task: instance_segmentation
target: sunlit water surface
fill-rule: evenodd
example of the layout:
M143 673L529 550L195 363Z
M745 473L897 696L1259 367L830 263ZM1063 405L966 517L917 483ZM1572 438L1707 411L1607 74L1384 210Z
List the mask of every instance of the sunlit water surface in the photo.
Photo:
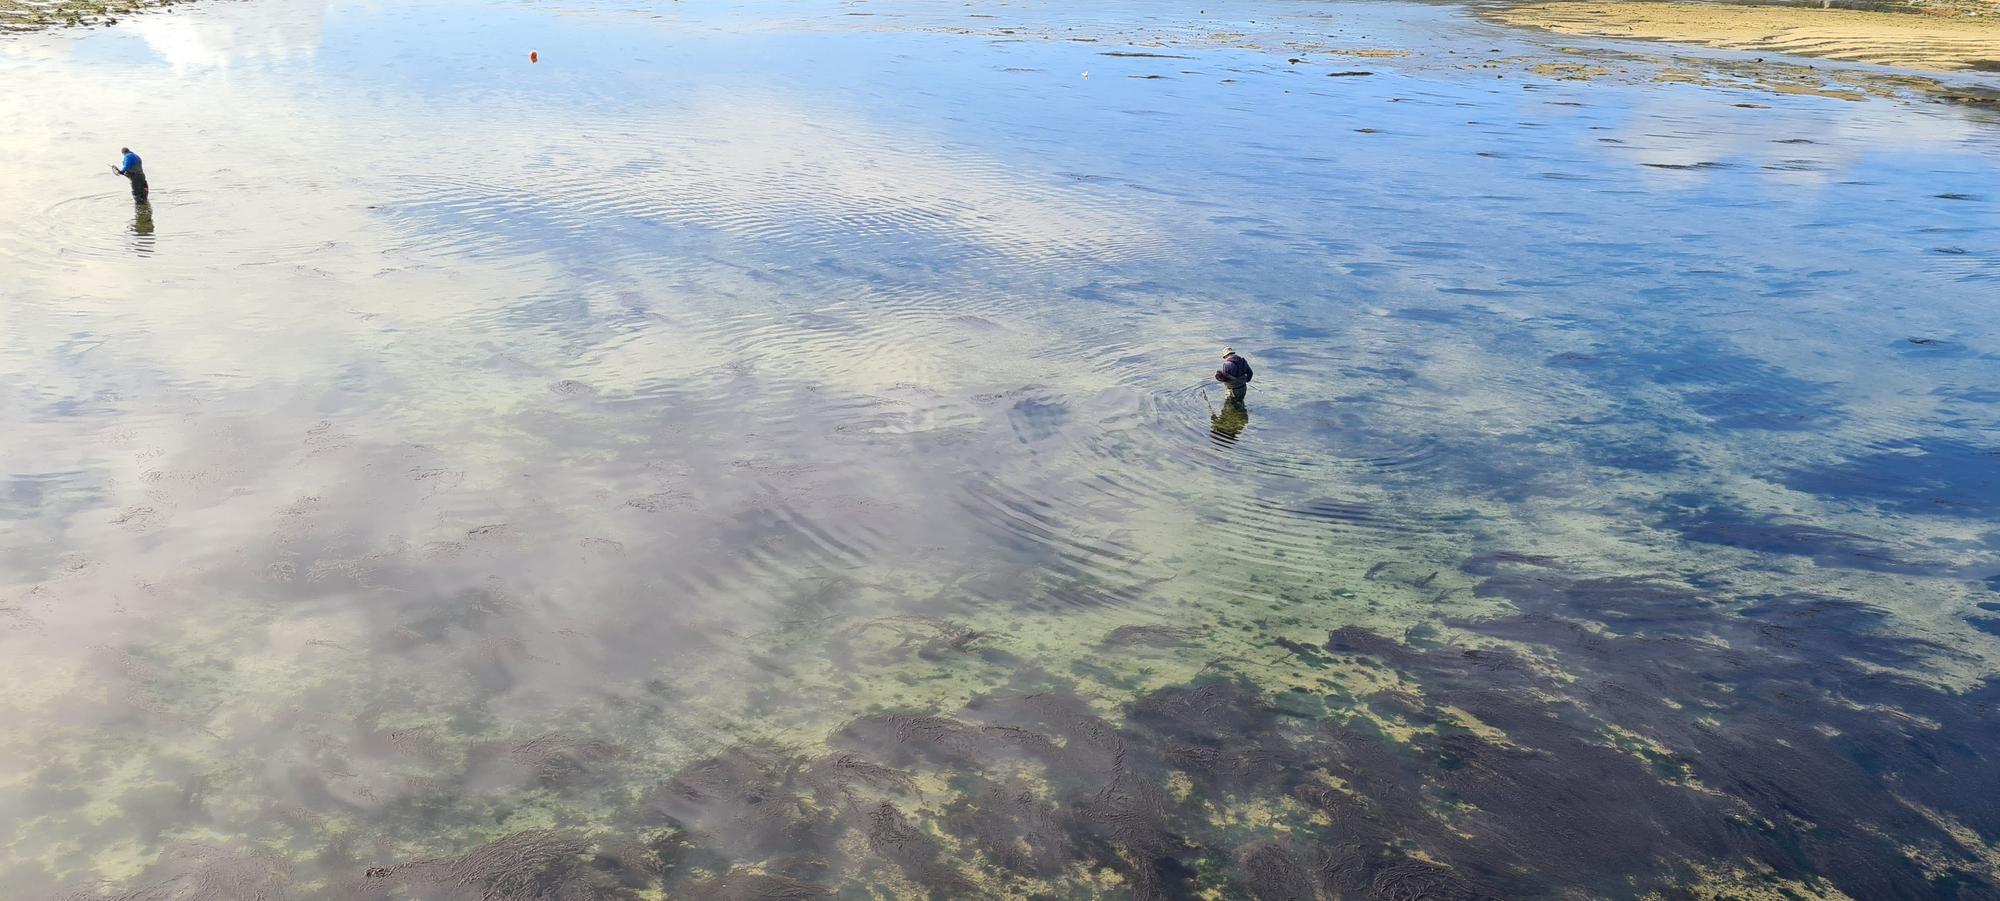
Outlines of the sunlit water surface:
M1269 3L1086 10L1015 5L405 4L255 0L0 40L0 523L0 883L7 898L1358 897L1633 897L1674 886L1886 897L2000 897L2000 356L2000 125L1981 107L1536 73L1566 45L1487 26L1451 7ZM1225 344L1248 354L1259 375L1241 409L1205 380ZM142 216L104 165L127 143L146 157L154 201Z

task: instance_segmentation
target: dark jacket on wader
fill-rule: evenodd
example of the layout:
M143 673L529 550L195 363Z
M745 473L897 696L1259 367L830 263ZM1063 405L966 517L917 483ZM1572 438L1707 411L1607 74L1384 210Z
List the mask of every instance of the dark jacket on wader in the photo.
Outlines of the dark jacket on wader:
M149 195L149 189L141 158L136 154L126 149L120 167L114 167L117 174L127 177L131 183L131 189L135 202L147 202Z

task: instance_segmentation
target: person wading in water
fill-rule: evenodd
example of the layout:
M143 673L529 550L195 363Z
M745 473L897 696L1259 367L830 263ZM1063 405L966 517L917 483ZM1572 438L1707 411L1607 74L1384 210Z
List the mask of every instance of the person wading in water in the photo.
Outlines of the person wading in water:
M123 155L121 164L112 165L114 173L126 177L130 180L132 193L135 203L144 204L148 202L149 189L141 158L128 148L120 148Z
M1226 445L1233 444L1248 423L1249 417L1245 401L1247 387L1254 374L1247 360L1226 347L1221 368L1215 372L1214 379L1224 385L1228 392L1220 414L1211 413L1212 435L1219 444Z
M1232 348L1225 348L1222 367L1214 374L1214 380L1223 383L1228 389L1230 398L1241 401L1247 389L1248 385L1254 376L1253 370L1247 360L1234 352Z

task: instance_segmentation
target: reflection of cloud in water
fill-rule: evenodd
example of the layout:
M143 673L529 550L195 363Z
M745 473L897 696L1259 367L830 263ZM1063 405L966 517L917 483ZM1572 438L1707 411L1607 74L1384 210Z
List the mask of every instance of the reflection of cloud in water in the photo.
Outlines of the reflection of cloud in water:
M416 179L402 208L417 241L443 252L480 251L502 241L510 252L531 241L560 248L562 239L609 234L636 221L724 231L761 242L832 249L837 245L889 241L961 243L1015 257L1048 253L1107 258L1163 246L1164 238L1144 219L1125 210L1101 188L1077 187L1055 172L1020 167L913 130L893 131L840 112L807 109L783 97L738 95L706 100L673 117L607 122L600 117L541 123L527 131L480 113L437 124L468 177Z
M221 16L201 11L134 15L120 25L143 38L155 53L178 70L224 68L254 60L272 61L314 58L319 49L328 0L308 0L304 2L260 3Z

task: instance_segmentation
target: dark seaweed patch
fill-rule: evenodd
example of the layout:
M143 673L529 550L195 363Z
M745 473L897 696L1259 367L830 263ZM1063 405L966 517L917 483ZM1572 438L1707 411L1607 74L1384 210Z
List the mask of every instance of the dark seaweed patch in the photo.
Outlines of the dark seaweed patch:
M1261 901L1309 901L1317 896L1317 890L1312 875L1298 855L1283 842L1265 841L1247 846L1237 854L1237 865L1241 881L1249 897Z
M869 847L874 853L898 866L910 880L934 892L943 892L948 897L961 897L974 889L974 884L946 859L943 846L936 838L913 826L905 815L892 803L884 801L869 812L866 834Z
M1295 641L1279 636L1275 641L1276 645L1306 664L1317 667L1325 667L1328 662L1327 658L1316 648L1304 643Z
M1725 379L1710 373L1686 369L1669 370L1657 376L1658 383L1683 388L1683 399L1694 412L1709 419L1716 427L1730 429L1803 430L1829 425L1840 417L1828 386L1787 375L1782 369L1759 361L1745 365L1744 371Z
M1228 844L1197 804L1286 793L1332 825L1295 831L1293 841L1240 844L1225 866L1233 897L1427 897L1672 896L1700 870L1745 865L1791 880L1824 879L1854 897L1989 897L2000 891L1981 874L1978 854L1907 803L1939 811L1991 843L2000 823L1975 786L2000 786L2000 769L1986 751L2000 735L1992 716L2000 690L1959 696L1866 667L1912 665L1945 649L1883 632L1884 612L1851 599L1791 594L1730 606L1671 576L1577 575L1533 555L1499 554L1468 562L1465 569L1489 573L1478 592L1511 600L1520 613L1465 627L1547 648L1573 683L1508 650L1442 645L1415 648L1362 629L1337 629L1324 644L1324 655L1395 669L1414 691L1381 692L1363 699L1374 715L1418 730L1410 742L1394 741L1366 719L1270 703L1246 684L1219 680L1161 689L1132 704L1124 729L1094 719L1080 703L1060 696L981 700L967 711L983 720L1046 735L1036 754L1048 763L1052 785L1072 798L1086 786L1110 785L1093 804L1046 804L1016 788L995 786L989 794L1069 832L1064 848L1087 849L1104 836L1140 838L1171 861L1208 860ZM1187 773L1196 789L1188 803L1132 787L1129 774L1163 768ZM1170 897L1188 888L1175 867L1152 867L1151 897ZM1446 707L1467 712L1507 737L1503 744L1456 727ZM993 846L1026 817L1001 815L982 841ZM1612 725L1648 740L1637 748L1608 737Z
M1475 588L1476 597L1503 597L1534 609L1557 610L1594 619L1619 628L1667 634L1700 634L1713 617L1712 602L1690 587L1661 576L1568 577L1538 573L1502 573L1491 576Z
M968 713L981 719L992 734L1017 734L1013 745L1032 755L1044 768L1055 807L1063 860L1080 860L1119 873L1139 898L1187 898L1202 849L1188 841L1175 826L1180 805L1162 787L1169 744L1134 743L1132 736L1092 713L1087 703L1071 695L1045 693L1033 696L985 698L968 707ZM1163 700L1158 713L1171 719L1181 714L1199 716L1211 707L1199 700L1186 707L1187 697ZM984 794L1004 796L1008 786L987 782ZM1219 735L1203 745L1217 752L1228 743ZM1033 870L1013 871L1032 876Z
M1523 565L1541 568L1553 568L1561 566L1561 562L1555 557L1505 551L1482 553L1469 558L1461 564L1460 569L1467 574L1480 575L1490 575L1499 571L1501 565L1512 564Z
M1173 627L1140 624L1117 627L1107 634L1099 643L1100 647L1111 648L1144 645L1166 646L1184 643L1198 636L1201 630L1190 627Z
M1189 898L1198 886L1217 888L1228 898L1492 898L1445 866L1410 855L1402 826L1370 802L1349 798L1316 777L1348 737L1376 749L1370 759L1396 760L1377 733L1296 731L1294 710L1275 709L1251 685L1227 679L1164 688L1132 704L1125 729L1093 716L1079 698L1058 694L980 699L966 710L993 729L1014 729L1041 735L1042 741L1022 742L1046 768L1051 800L1011 784L989 784L984 806L962 801L953 816L959 833L976 838L994 863L1026 876L1049 872L1066 855L1122 874L1136 898ZM1332 827L1306 829L1290 844L1267 840L1243 845L1213 823L1209 803L1288 795L1328 814ZM1006 851L1020 828L1055 831L1061 839L1032 855ZM1195 786L1188 799L1177 799L1160 788L1165 772L1178 770ZM1357 630L1348 635L1377 650L1408 653L1395 643Z
M1291 753L1276 733L1277 723L1260 693L1240 683L1216 683L1165 688L1139 699L1127 713L1131 723L1163 741L1158 750L1167 765L1186 773L1198 783L1214 790L1236 790L1256 785L1265 778L1270 767L1279 766Z
M1631 389L1650 384L1676 390L1689 409L1719 429L1799 430L1822 427L1838 420L1842 414L1837 393L1832 385L1800 378L1765 360L1737 353L1722 345L1691 345L1644 350L1621 356L1578 354L1561 359L1560 364L1590 375L1606 387Z
M1695 464L1695 458L1673 446L1671 437L1663 432L1627 432L1612 431L1608 434L1599 434L1577 428L1575 424L1564 423L1570 434L1580 437L1578 449L1591 463L1640 473L1657 474L1687 470Z
M952 718L932 715L891 713L863 717L847 723L835 736L836 743L868 750L895 766L906 766L920 760L949 764L970 763L976 756L980 731Z
M1793 470L1783 483L1791 489L1838 499L1863 499L1895 511L1984 519L2000 516L2000 449L1941 436L1874 443L1874 452L1836 465Z
M1359 627L1343 627L1330 633L1324 649L1339 656L1360 655L1383 659L1389 659L1402 653L1403 647L1393 639Z
M907 773L874 763L854 754L832 754L815 761L809 765L807 772L810 784L821 790L831 789L849 798L855 797L857 787L864 787L878 792L911 793L915 790L913 781Z
M1059 400L1051 400L1029 397L1016 401L1009 409L1009 419L1015 433L1024 443L1032 443L1044 440L1059 434L1069 419L1070 411L1067 404Z
M370 868L347 897L382 901L414 897L435 901L499 901L503 899L527 899L531 901L621 901L635 897L600 870L588 865L589 846L575 838L551 831L539 830L506 835L458 857L432 859ZM269 897L264 895L240 895L232 897Z
M771 901L880 896L886 885L913 886L934 897L1025 897L1084 872L1114 873L1126 898L1479 899L1696 897L1687 886L1714 872L1748 872L1835 889L1855 898L2000 898L1984 858L1999 839L2000 682L1955 694L1896 673L1952 651L1887 631L1887 613L1859 600L1815 593L1735 598L1675 575L1585 573L1547 556L1500 551L1463 562L1479 596L1507 600L1515 612L1453 626L1473 639L1402 641L1354 626L1331 631L1321 644L1271 636L1286 653L1242 663L1321 680L1275 692L1217 666L1213 675L1143 693L1111 717L1046 673L1028 672L955 712L893 711L853 719L829 738L839 751L815 757L768 745L746 744L682 768L616 816L617 835L588 839L548 831L510 835L461 857L393 864L358 862L342 897L365 899L628 901L649 890L677 897ZM146 901L279 896L288 878L258 863L185 857L148 875ZM604 750L585 739L552 736L485 749L490 759L556 760L557 788L592 773ZM1283 823L1276 831L1241 815L1248 806ZM1395 679L1345 679L1358 668Z
M286 898L291 880L291 861L268 849L229 849L207 845L189 844L167 848L160 864L150 869L135 890L108 895L93 891L64 892L53 895L60 901L234 901L246 898ZM16 884L6 890L11 897L22 888Z
M1032 787L1018 782L988 782L978 794L959 798L946 810L943 827L1006 872L1037 879L1054 879L1063 873L1072 855L1062 842L1061 811Z
M699 901L811 901L832 896L833 891L820 885L780 875L743 870L733 870L714 879L693 883L682 890L684 896Z
M1760 644L1774 644L1790 650L1809 645L1825 645L1836 641L1843 656L1885 666L1910 666L1920 663L1925 656L1941 656L1950 653L1944 646L1921 639L1890 636L1881 631L1888 617L1881 608L1847 599L1807 593L1793 593L1757 603L1738 611L1741 616L1755 620Z
M1888 546L1865 536L1816 527L1777 516L1766 516L1718 505L1703 506L1691 498L1669 498L1667 502L1678 508L1662 520L1661 526L1677 531L1688 541L1745 549L1758 552L1808 557L1821 566L1884 572L1914 573L1936 571L1936 565L1904 561Z
M623 756L618 748L601 741L557 734L547 734L523 741L488 743L473 747L468 754L468 770L473 783L532 783L547 788L562 788L603 782L613 776L609 766Z
M1866 499L1884 508L1904 512L1980 518L2000 517L2000 448L1975 445L1947 436L1881 442L1873 446L1873 451L1838 464L1793 469L1783 480L1788 487L1824 497Z
M724 855L729 860L759 859L783 852L822 852L831 846L837 835L831 812L808 797L811 788L802 775L805 769L802 762L771 748L749 746L688 766L647 797L642 805L650 818L686 830L701 848Z
M897 805L918 795L911 774L855 753L835 753L811 759L768 746L745 745L683 769L648 797L631 829L642 831L667 826L670 832L654 848L663 882L673 897L793 899L832 895L828 883L861 863L848 858L855 844L844 839L858 836L873 858L896 867L906 878L946 897L973 894L975 886L945 845ZM979 731L973 726L949 718L883 716L854 723L853 735L888 741L893 752L909 738L935 746L940 735L969 736Z
M1463 663L1434 653L1395 660L1400 669L1422 673L1428 697L1453 704L1506 731L1511 742L1550 752L1596 795L1635 815L1618 830L1627 835L1648 823L1673 824L1653 847L1654 869L1674 860L1752 859L1788 878L1822 877L1854 897L1932 897L1935 877L1903 852L1903 847L1924 847L1964 896L2000 893L1977 872L1978 848L1968 848L1911 807L1909 801L1946 813L1990 843L2000 832L2000 813L1966 794L1972 786L2000 786L2000 764L1986 750L2000 734L1991 714L2000 692L1991 682L1974 694L1957 695L1848 662L1910 663L1942 649L1877 631L1881 611L1844 599L1799 594L1769 599L1731 615L1710 616L1705 633L1662 604L1677 608L1694 589L1626 594L1614 616L1589 596L1628 580L1543 574L1533 583L1497 576L1480 586L1484 593L1506 596L1523 609L1520 616L1478 625L1482 631L1552 647L1581 683L1542 717L1522 716L1523 697L1472 685ZM1573 746L1579 715L1644 735L1663 748L1670 769L1726 796L1719 800L1663 791L1661 782L1610 766L1580 766L1592 752ZM1684 624L1683 635L1622 634L1576 628L1576 616L1618 630L1624 623L1669 620ZM1565 820L1589 813L1565 810Z

